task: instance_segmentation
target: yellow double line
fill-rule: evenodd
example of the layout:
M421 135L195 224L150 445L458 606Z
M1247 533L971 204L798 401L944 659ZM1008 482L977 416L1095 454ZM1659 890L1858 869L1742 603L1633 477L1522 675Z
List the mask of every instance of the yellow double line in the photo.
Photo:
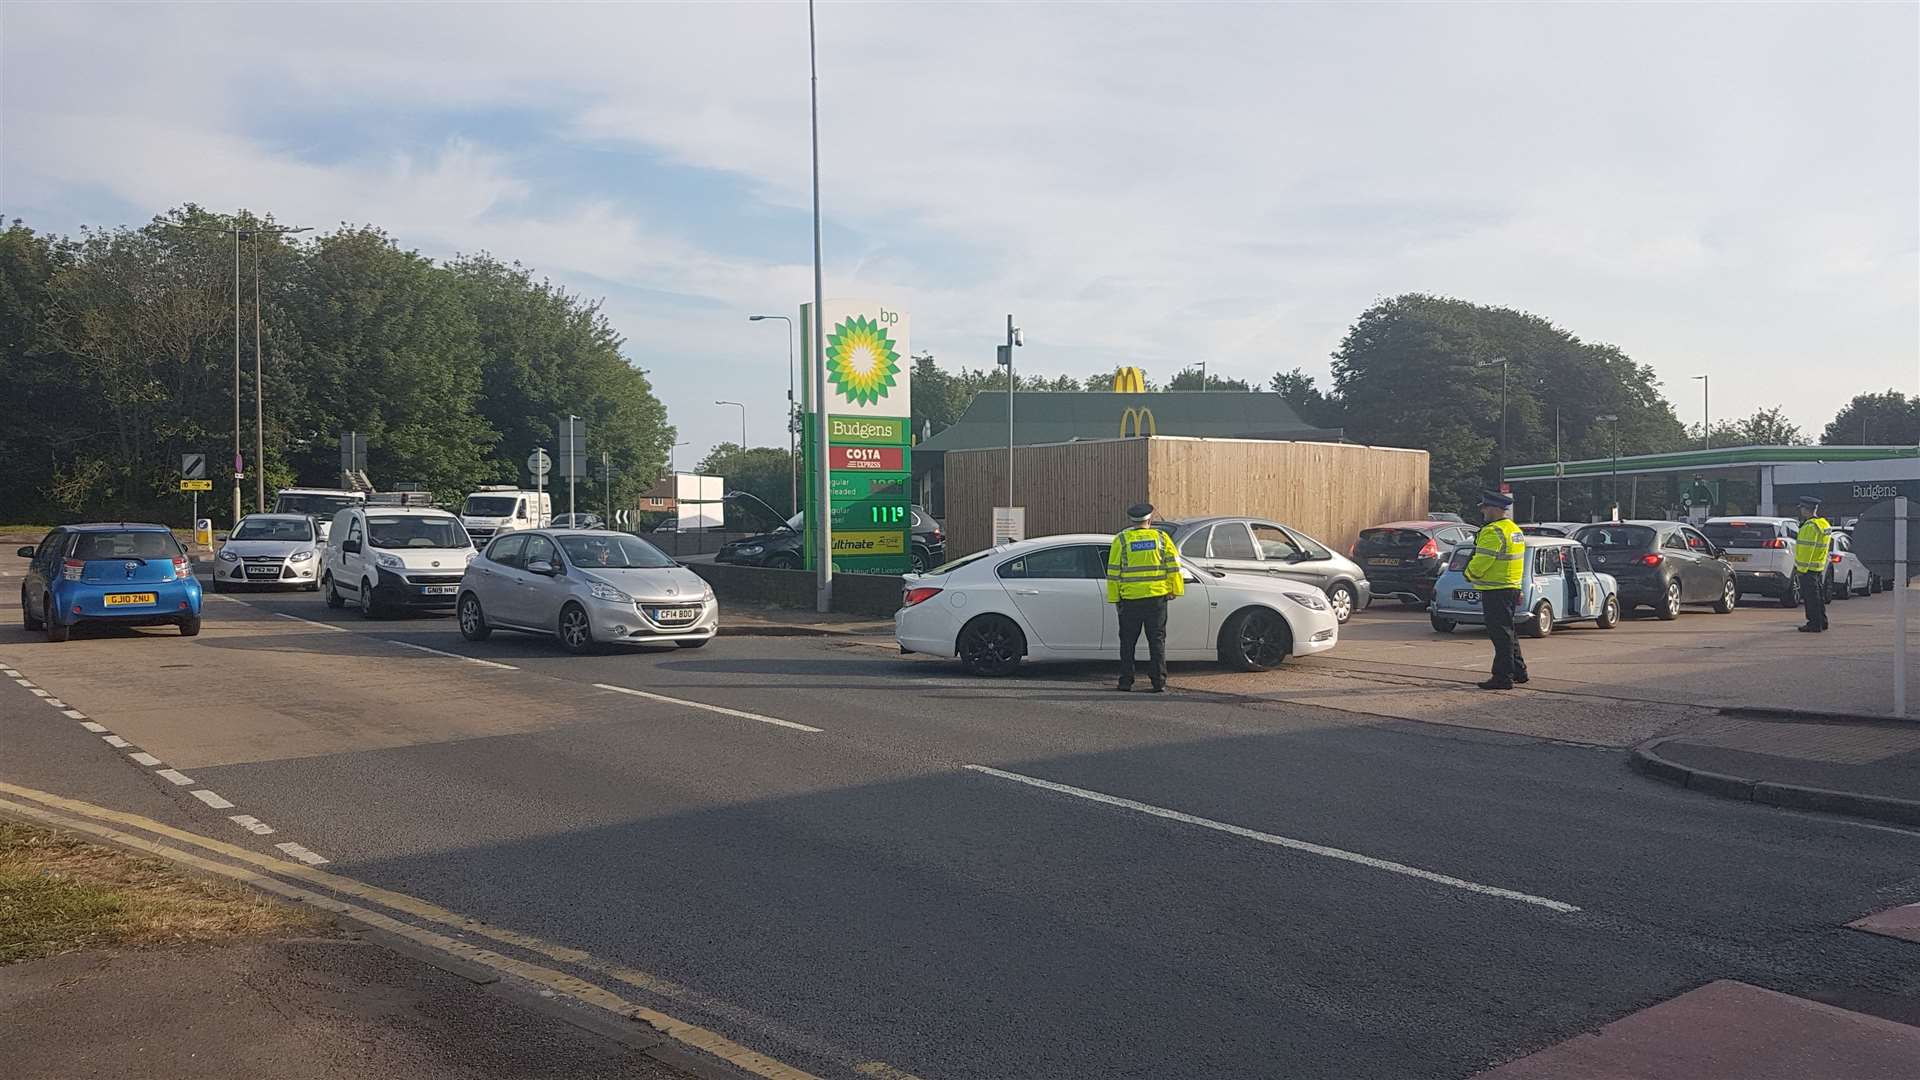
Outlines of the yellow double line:
M626 999L598 985L557 970L508 956L282 880L294 878L339 895L355 897L466 934L480 937L596 973L607 978L664 997L699 1000L699 993L650 973L601 960L588 953L472 919L429 902L295 862L275 858L135 815L0 781L0 793L28 802L0 798L0 812L73 832L83 833L208 873L244 883L293 901L354 919L422 946L503 974L509 974L578 1001L645 1024L665 1037L766 1080L819 1080L811 1074L757 1052L715 1032ZM917 1079L881 1061L865 1061L853 1066L860 1074L897 1080ZM217 860L115 828L121 825L222 856Z

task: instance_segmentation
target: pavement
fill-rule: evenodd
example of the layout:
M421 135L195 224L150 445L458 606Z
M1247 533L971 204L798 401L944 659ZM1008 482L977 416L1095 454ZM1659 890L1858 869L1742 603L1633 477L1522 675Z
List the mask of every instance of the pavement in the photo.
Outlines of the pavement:
M508 1080L690 1080L692 1075L648 1056L640 1046L606 1037L571 1022L556 1008L534 1009L511 993L444 971L355 935L258 939L153 951L83 951L0 968L0 1056L10 1080L147 1080L226 1080L233 1077L273 1077L277 1080ZM83 1038L85 1031L116 1036Z
M1920 722L1728 718L1696 732L1655 739L1633 750L1635 767L1658 778L1723 797L1839 813L1920 826Z
M149 631L87 634L57 647L10 627L0 631L0 664L24 679L0 683L0 784L84 801L129 829L218 856L467 953L478 945L563 994L653 1010L656 1030L696 1030L740 1048L762 1075L838 1077L1468 1077L1561 1046L1715 983L1733 983L1894 1025L1920 1023L1920 942L1854 924L1920 903L1920 831L1705 795L1634 774L1629 748L1645 736L1697 735L1731 719L1696 701L1606 696L1580 677L1586 641L1574 633L1531 644L1546 688L1492 698L1460 687L1484 641L1453 664L1295 665L1250 677L1182 664L1165 699L1113 695L1107 665L1030 668L1006 680L968 679L950 661L897 655L882 635L724 637L696 653L650 650L571 658L538 638L463 642L449 618L363 621L301 593L211 598L199 638ZM1765 612L1706 618L1733 645L1773 630ZM1667 1048L1695 1033L1666 1025Z

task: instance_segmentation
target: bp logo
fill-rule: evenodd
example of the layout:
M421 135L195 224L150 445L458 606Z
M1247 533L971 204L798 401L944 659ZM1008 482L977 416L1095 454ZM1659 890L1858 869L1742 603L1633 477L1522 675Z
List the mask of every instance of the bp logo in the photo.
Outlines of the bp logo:
M873 404L888 396L899 372L899 357L895 344L881 324L864 316L857 316L837 323L826 341L827 376L837 392L852 404Z

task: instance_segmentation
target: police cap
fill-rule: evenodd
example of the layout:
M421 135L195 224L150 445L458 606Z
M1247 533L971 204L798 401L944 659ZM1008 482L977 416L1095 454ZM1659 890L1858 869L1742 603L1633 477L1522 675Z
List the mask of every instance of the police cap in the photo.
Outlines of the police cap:
M1137 521L1144 521L1150 519L1154 511L1153 506L1147 502L1142 502L1131 505L1127 510L1127 514L1130 520Z
M1511 495L1498 492L1484 492L1480 498L1478 505L1506 509L1513 507L1514 500Z
M1799 497L1796 501L1799 506L1817 509L1820 505L1820 498L1810 495L1804 495Z

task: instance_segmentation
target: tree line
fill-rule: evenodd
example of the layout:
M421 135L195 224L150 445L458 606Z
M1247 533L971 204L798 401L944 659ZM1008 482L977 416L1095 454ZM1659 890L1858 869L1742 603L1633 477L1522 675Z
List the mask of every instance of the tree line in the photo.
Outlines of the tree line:
M1435 510L1470 509L1480 492L1498 483L1501 468L1502 382L1505 378L1505 465L1675 451L1702 445L1701 426L1681 423L1652 369L1613 345L1583 340L1536 314L1425 294L1406 294L1377 302L1359 315L1333 354L1331 387L1322 388L1298 367L1273 373L1262 390L1278 394L1309 424L1342 430L1347 441L1427 450L1431 456L1431 502ZM1821 433L1822 443L1920 444L1920 399L1890 390L1856 396ZM1004 369L942 370L930 353L914 357L914 416L916 431L938 431L956 420L976 393L1007 389ZM1736 419L1714 421L1712 446L1805 445L1810 438L1776 406ZM1018 374L1016 390L1110 391L1112 371L1085 377ZM1192 364L1163 382L1147 379L1148 390L1201 390L1202 372ZM1249 391L1248 382L1206 373L1205 389Z
M250 469L254 468L254 275L257 244L266 491L295 484L336 486L340 478L338 440L347 431L366 435L370 477L382 489L412 481L450 501L485 483L524 483L523 462L532 446L554 446L554 417L572 413L586 419L591 458L611 460L615 506L654 482L674 437L645 373L621 356L622 340L597 305L484 253L437 262L402 247L377 227L347 225L307 238L277 234L270 215L218 215L188 204L137 228L83 229L76 237L36 231L16 219L0 231L0 389L11 415L0 429L0 517L16 522L96 516L184 520L187 504L177 485L180 454L206 451L216 497L200 504L224 522L234 437L234 229L241 234L241 445ZM253 508L251 477L244 502Z

